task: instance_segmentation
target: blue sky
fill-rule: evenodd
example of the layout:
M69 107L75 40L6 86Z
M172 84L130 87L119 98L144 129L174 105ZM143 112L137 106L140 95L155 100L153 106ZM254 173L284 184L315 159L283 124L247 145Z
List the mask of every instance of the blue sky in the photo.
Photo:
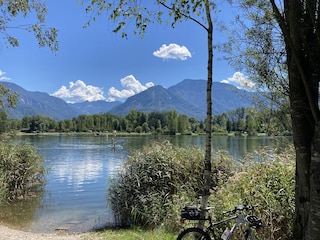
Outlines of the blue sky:
M207 79L207 44L206 31L192 21L180 23L173 29L167 24L152 24L148 26L146 34L142 40L136 35L129 33L128 39L123 39L120 34L112 33L114 23L108 20L105 16L97 19L89 28L82 28L91 17L85 13L85 7L77 4L78 0L48 0L47 4L49 12L46 19L46 26L58 28L59 51L53 54L49 48L39 48L36 40L32 34L19 30L12 32L20 41L20 46L16 48L6 45L1 35L0 42L0 79L13 82L30 91L40 91L62 98L68 102L76 102L100 100L112 101L117 100L123 101L128 97L155 85L161 85L166 88L174 85L185 79ZM214 81L233 83L238 86L240 81L246 81L246 77L241 73L235 71L226 61L221 60L222 54L216 51L214 55ZM234 10L222 5L217 5L222 11L216 16L218 20L228 21L232 15ZM32 18L27 18L11 24L25 24L32 23ZM215 42L223 41L222 33L215 31Z

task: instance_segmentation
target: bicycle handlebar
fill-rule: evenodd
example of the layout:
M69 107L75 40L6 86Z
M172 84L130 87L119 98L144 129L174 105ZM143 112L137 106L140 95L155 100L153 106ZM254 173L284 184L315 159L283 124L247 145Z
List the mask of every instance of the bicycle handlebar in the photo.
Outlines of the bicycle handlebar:
M227 211L223 211L223 214L233 213L233 214L237 212L238 211L244 211L244 210L246 211L255 210L253 209L259 205L240 205L236 206L236 207L232 209Z
M232 209L227 211L223 211L223 214L233 213L233 214L237 212L238 211L248 211L255 210L253 209L259 205L239 205L237 206ZM205 209L201 208L200 209L201 211L205 211L207 212L215 208L213 207L206 207Z

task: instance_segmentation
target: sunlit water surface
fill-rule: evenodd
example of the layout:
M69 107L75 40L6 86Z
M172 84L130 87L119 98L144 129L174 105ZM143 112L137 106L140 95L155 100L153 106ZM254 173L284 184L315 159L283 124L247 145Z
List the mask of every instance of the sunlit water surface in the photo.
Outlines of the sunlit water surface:
M205 142L205 136L185 136L165 137L147 136L117 137L104 135L100 136L59 135L47 136L34 135L16 137L14 141L21 144L25 142L34 145L45 159L45 163L50 169L44 191L40 196L24 201L17 202L9 205L1 206L0 221L19 229L38 232L50 232L58 230L73 232L83 232L113 224L112 212L108 207L107 198L108 180L119 170L131 150L140 148L145 144L153 140L168 140L175 144L183 147L193 145L204 148ZM226 149L236 160L241 157L263 146L276 146L284 140L262 137L251 138L241 137L223 137L216 137L212 138L214 149Z

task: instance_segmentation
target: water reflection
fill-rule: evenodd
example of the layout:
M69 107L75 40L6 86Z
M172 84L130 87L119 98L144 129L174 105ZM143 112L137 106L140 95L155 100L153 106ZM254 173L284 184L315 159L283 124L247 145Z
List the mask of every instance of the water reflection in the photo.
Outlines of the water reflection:
M51 169L47 176L47 182L44 194L29 201L22 201L6 206L1 206L0 220L7 223L26 230L42 232L49 232L61 227L65 227L72 231L85 231L102 226L107 222L112 222L112 214L107 208L107 200L106 195L108 187L108 179L120 169L131 150L137 150L149 142L155 140L160 141L167 140L178 146L185 147L192 145L204 148L205 144L205 136L177 136L173 137L163 136L134 136L116 137L116 142L119 148L114 149L110 147L112 139L106 136L67 136L21 136L16 138L15 142L28 142L36 146L45 159L45 164ZM225 149L236 159L243 157L246 153L251 152L262 146L276 146L280 140L267 138L255 138L227 137L223 136L212 138L213 149Z
M9 203L5 203L1 205L0 206L1 211L0 218L0 223L4 223L13 228L22 229L29 229L31 226L36 215L37 209L39 209L43 207L41 204L43 196L44 196L44 192L40 192L31 198L24 200L20 200L15 202Z
M80 159L75 164L73 160L73 156L68 155L59 161L55 161L54 171L55 173L55 179L60 182L64 182L68 185L73 185L71 186L78 187L84 184L82 183L94 181L100 176L103 169L103 162L94 159L88 152L85 152L79 156Z

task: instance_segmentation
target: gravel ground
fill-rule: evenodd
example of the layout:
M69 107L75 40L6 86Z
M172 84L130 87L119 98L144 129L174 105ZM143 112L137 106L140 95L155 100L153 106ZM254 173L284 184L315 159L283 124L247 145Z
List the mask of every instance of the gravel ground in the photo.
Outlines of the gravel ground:
M0 225L0 240L52 240L81 240L85 239L86 233L79 233L67 234L62 232L48 233L37 233L21 231L12 229L2 225Z

